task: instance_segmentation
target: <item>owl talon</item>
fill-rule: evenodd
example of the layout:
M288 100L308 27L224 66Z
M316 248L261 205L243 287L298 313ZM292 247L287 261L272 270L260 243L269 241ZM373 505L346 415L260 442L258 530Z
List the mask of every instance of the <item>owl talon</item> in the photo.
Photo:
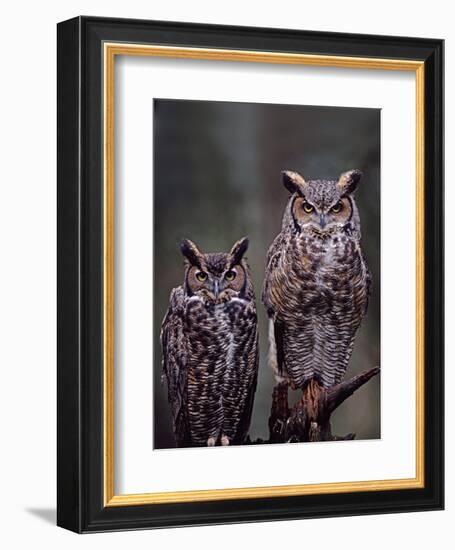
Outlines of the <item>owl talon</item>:
M224 446L228 446L230 443L229 439L226 435L222 435L221 440L221 445Z
M210 447L215 446L216 442L216 439L212 436L213 437L209 437L207 441L207 446Z

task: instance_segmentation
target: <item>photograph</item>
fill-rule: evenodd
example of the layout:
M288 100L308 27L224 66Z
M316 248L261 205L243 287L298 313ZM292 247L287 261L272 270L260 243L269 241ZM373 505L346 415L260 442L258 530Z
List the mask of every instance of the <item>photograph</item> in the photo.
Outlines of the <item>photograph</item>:
M381 287L380 264L381 190L380 177L381 109L154 98L154 213L154 335L154 413L153 418L154 449L374 439L381 439L380 358L380 299Z
M363 28L319 30L251 26L80 16L62 21L57 27L57 211L58 215L57 328L57 525L78 533L131 530L438 510L444 508L444 349L443 126L444 40L397 32L370 34Z
M1 279L2 455L0 546L7 550L100 550L167 550L278 550L289 545L318 550L446 550L455 538L455 478L449 465L455 463L455 406L449 406L455 356L449 337L455 331L454 252L449 236L455 232L455 187L445 170L455 174L454 126L446 148L445 128L453 121L455 85L455 34L450 2L322 2L240 2L112 0L30 2L26 0L3 4L2 111Z

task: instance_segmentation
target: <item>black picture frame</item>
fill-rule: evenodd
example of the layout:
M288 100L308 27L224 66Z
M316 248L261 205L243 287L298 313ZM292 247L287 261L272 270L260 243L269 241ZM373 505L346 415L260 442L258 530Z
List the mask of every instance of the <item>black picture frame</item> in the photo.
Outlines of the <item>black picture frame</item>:
M444 356L443 123L443 40L393 37L150 21L87 17L78 17L58 24L58 196L57 200L58 216L58 295L58 464L57 525L79 533L146 528L418 511L443 509L444 503ZM425 218L424 265L424 383L425 483L423 488L329 494L122 506L104 506L103 422L103 220L103 175L102 43L118 41L201 47L424 61L425 74L424 104L425 118L424 214Z

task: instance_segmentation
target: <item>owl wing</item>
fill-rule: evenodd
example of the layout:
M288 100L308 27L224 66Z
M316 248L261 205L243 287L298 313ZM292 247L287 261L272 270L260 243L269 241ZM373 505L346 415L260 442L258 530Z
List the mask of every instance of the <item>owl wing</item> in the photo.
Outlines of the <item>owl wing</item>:
M168 390L168 399L172 410L173 426L178 447L189 444L189 432L187 412L187 350L186 339L183 328L184 318L184 294L181 286L172 290L168 310L163 320L160 336L163 356L162 367L167 380Z
M365 255L362 249L361 254L361 258L365 272L366 292L366 297L364 310L363 315L366 315L368 308L370 297L371 297L373 284L371 271L368 267Z
M275 310L272 298L272 288L276 283L276 272L284 245L283 240L283 236L280 232L270 246L267 254L266 265L266 273L261 297L264 304L270 317L273 317Z
M259 350L257 325L251 328L247 344L249 351L248 356L249 368L246 370L252 374L248 384L247 395L245 401L244 408L238 426L236 438L236 443L240 444L244 442L246 436L247 436L250 425L254 400L257 384L259 361Z
M274 362L273 368L280 374L282 374L284 361L283 341L284 335L284 322L279 318L277 310L274 304L273 291L273 286L280 286L277 277L279 262L284 245L283 240L283 235L279 234L275 239L268 250L266 266L266 274L263 287L262 296L262 301L271 320L273 331L269 335L271 347L275 354L275 358L269 358Z

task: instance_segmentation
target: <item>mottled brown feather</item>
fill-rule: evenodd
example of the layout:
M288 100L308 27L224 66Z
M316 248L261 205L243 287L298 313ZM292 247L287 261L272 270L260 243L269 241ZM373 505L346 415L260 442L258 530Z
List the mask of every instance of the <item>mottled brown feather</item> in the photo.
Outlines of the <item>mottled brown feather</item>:
M308 180L293 178L297 181L305 181L305 185L300 185L291 196L284 213L281 232L277 235L269 249L262 298L274 328L270 333L272 339L270 360L279 380L284 380L296 387L304 387L309 380L316 379L325 387L338 383L346 371L352 351L356 332L367 310L371 286L371 278L361 246L360 220L353 192L360 178L359 171L351 171L344 174L337 180ZM295 204L306 208L304 216L296 215ZM290 188L289 177L284 181L286 188Z
M176 442L178 446L203 446L209 444L240 444L245 440L249 428L257 380L258 362L258 340L255 298L248 265L243 257L248 243L245 238L235 244L230 253L203 254L192 244L184 246L182 251L187 259L185 283L172 291L169 308L163 322L161 340L163 356L163 369L168 385L168 398L171 405ZM208 276L201 282L195 283L199 270L203 270ZM238 276L232 281L226 279L226 273L234 269ZM192 277L189 283L188 272Z

